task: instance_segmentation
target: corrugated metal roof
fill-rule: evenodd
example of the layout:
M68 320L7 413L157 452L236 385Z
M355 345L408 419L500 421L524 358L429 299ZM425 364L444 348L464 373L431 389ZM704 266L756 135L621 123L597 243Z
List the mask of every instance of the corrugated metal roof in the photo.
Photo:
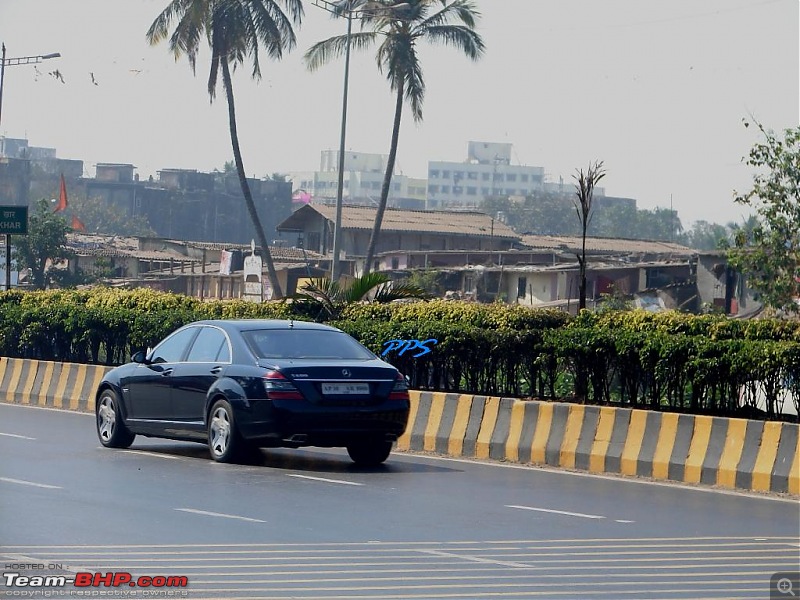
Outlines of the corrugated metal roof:
M239 249L250 252L250 244L245 244L214 242L204 242L173 240L164 240L170 243L177 244L199 249L203 249L215 251ZM274 261L276 258L296 260L297 259L304 260L303 250L295 247L275 246L269 246ZM321 259L325 256L307 249L304 254L309 260L314 259Z
M691 255L697 253L693 250L679 244L665 242L609 238L587 237L586 242L587 252L594 252L629 254L654 254ZM582 239L578 236L524 235L521 243L530 248L575 251L581 249Z
M394 232L425 233L489 237L519 240L520 236L505 224L483 213L467 211L421 211L387 208L384 214L381 230ZM342 206L342 225L343 229L372 230L377 209L372 207L356 206ZM300 230L310 210L318 213L331 222L335 221L336 207L332 205L316 204L308 204L298 210L278 226L278 230Z

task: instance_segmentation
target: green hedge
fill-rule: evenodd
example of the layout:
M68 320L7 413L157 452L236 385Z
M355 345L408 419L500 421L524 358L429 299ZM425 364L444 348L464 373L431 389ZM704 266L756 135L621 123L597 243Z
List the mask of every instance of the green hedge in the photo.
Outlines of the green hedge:
M674 312L654 314L642 311L584 313L574 318L562 312L527 307L438 301L392 304L357 303L346 307L340 320L330 323L350 333L377 354L382 356L388 340L439 340L431 352L415 358L416 352L389 351L384 358L410 377L413 388L501 396L571 399L593 403L715 414L756 416L755 406L759 397L764 399L767 419L780 413L782 392L787 389L796 408L800 401L800 322L774 320L740 321L718 316L697 316ZM126 361L132 352L152 345L179 326L196 320L214 318L283 318L312 319L314 315L298 314L290 301L255 304L238 300L203 302L191 297L143 289L131 290L94 289L86 291L0 292L0 355L61 361L118 364Z

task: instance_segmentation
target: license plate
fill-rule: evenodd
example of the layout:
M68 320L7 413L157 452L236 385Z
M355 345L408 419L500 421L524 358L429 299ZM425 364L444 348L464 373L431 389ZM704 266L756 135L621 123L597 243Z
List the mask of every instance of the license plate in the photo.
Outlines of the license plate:
M369 395L369 383L322 383L322 393L325 395Z

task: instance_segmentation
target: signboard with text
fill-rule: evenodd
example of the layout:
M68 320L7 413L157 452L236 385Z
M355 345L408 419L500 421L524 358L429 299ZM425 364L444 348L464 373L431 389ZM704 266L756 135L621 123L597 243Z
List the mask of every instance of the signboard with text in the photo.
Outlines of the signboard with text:
M0 206L0 234L11 235L27 235L28 225L28 206Z

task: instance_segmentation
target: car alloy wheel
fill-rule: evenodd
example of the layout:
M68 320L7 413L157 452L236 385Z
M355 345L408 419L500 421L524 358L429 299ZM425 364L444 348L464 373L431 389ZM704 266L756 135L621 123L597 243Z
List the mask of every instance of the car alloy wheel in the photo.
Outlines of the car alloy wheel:
M209 415L208 426L208 444L213 459L218 462L232 462L237 458L242 443L237 432L231 406L226 400L218 400L212 407Z
M96 423L98 436L102 445L106 447L117 448L127 448L132 444L135 438L135 434L131 433L124 424L121 417L117 395L113 390L108 389L103 391L98 401L96 412Z

